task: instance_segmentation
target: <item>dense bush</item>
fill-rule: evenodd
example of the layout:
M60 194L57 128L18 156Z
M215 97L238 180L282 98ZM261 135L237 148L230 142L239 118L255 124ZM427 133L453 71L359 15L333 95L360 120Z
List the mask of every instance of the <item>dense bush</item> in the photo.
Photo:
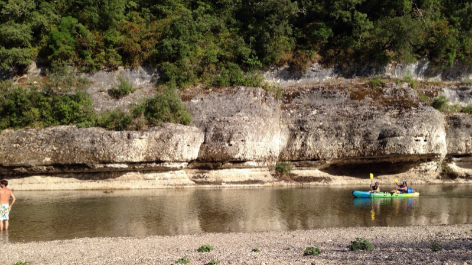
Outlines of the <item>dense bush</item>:
M427 57L436 67L446 67L458 60L472 65L472 14L470 1L421 1L339 0L327 1L259 0L219 1L207 0L195 1L175 0L155 1L135 0L85 1L81 0L61 1L33 1L0 1L0 68L18 70L23 68L35 59L48 62L69 62L82 71L94 71L101 68L115 68L119 66L129 66L136 67L144 63L150 63L161 68L162 78L169 87L182 87L193 84L218 85L243 85L248 72L273 66L289 65L290 69L303 74L315 54L319 54L323 63L372 63L380 65L393 61L408 62Z
M9 90L4 90L0 91L0 130L8 128L40 127L57 125L84 124L95 121L95 113L93 109L93 104L88 94L84 92L77 92L72 94L60 95L52 95L45 92L24 90L22 87Z
M138 106L133 110L133 114L135 117L144 116L147 122L152 125L169 122L170 123L178 123L182 124L187 125L191 122L192 118L190 114L186 111L181 102L180 97L177 91L172 89L167 88L163 91L157 94L152 98L146 100L145 102Z
M116 109L118 110L108 111L103 113L98 117L96 122L95 125L99 127L102 127L108 130L112 130L121 131L126 130L132 128L129 128L133 121L131 114L127 113L120 109Z

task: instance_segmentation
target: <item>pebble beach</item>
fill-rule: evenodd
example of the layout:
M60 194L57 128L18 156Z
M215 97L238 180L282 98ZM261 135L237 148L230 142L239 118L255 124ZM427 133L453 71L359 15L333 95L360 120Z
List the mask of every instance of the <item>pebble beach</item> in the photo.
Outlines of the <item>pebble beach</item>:
M331 228L311 230L257 232L247 233L210 233L174 236L151 236L139 238L81 238L66 240L20 243L3 243L1 247L0 264L13 264L21 262L30 262L27 264L185 264L186 259L191 264L462 264L472 264L472 224L457 225L396 227L371 227ZM358 238L364 238L374 246L373 250L361 250L351 251L348 246ZM319 255L303 255L306 247L317 247L320 251ZM196 250L203 245L210 245L213 249L209 252L200 252Z

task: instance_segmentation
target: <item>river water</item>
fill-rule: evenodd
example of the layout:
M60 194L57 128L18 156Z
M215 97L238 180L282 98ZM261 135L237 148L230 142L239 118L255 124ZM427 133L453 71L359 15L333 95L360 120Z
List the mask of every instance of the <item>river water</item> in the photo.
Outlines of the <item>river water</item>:
M276 230L300 230L333 227L380 226L412 226L472 223L472 185L423 185L413 187L422 194L416 198L403 198L355 199L350 192L354 189L365 189L365 187L320 187L298 188L244 188L125 190L116 190L112 192L96 191L15 191L17 201L13 207L10 217L10 230L1 234L1 242L16 242L43 241L89 237L109 237L192 234L207 232L246 232Z

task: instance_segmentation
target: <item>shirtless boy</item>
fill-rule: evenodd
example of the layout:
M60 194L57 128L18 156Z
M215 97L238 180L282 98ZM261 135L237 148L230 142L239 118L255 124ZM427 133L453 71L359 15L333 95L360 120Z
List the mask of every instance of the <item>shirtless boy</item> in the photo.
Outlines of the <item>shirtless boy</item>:
M0 183L0 188L1 186L0 193L0 231L3 230L3 221L5 221L5 230L8 230L9 222L9 214L14 203L16 199L11 190L7 188L8 182L7 180L1 180ZM10 206L9 204L10 196L12 198L12 202Z

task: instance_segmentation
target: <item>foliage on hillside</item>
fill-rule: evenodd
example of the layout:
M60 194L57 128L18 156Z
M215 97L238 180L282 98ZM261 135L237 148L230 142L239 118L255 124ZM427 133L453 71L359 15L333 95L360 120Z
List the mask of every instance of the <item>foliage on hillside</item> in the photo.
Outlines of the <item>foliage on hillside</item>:
M153 96L131 106L127 111L119 109L102 113L96 113L90 95L86 92L88 81L71 73L71 69L62 65L54 64L48 76L49 80L41 87L31 84L26 88L14 86L10 80L0 82L0 132L5 129L16 129L28 127L45 127L59 125L76 125L82 127L90 127L95 126L117 131L128 130L140 130L150 126L166 123L177 123L188 125L192 119L191 115L184 108L177 90L170 88L162 89ZM122 78L120 86L132 87Z
M255 76L246 74L252 70L270 66L288 64L295 71L303 72L316 53L321 55L325 63L357 62L383 64L392 61L409 62L426 56L439 67L452 65L456 59L472 65L472 1L442 0L342 0L322 1L300 0L167 0L157 1L135 0L60 0L56 1L36 0L2 0L0 4L0 68L19 70L37 57L47 62L65 62L76 66L83 71L95 71L102 68L115 68L119 66L137 66L147 62L162 69L162 78L170 86L183 87L190 84L223 85L251 84Z

